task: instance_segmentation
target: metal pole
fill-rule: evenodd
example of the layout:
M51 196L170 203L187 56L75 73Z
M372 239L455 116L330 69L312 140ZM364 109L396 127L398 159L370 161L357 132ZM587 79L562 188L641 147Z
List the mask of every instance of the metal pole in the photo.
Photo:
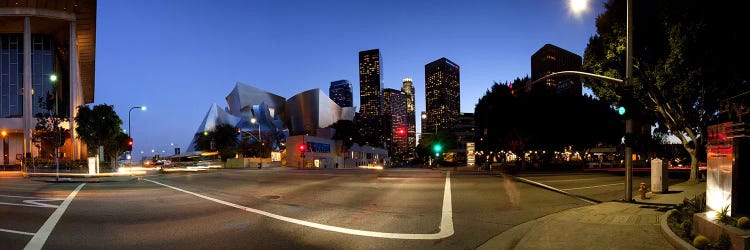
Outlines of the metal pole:
M54 158L55 156L56 174L56 181L60 181L59 172L59 136L59 125L56 119L57 116L59 116L58 111L58 100L57 91L55 88L55 109L54 114L55 114L52 118L52 124L54 125L55 133L55 141L54 139L55 147L55 153Z
M625 82L626 86L630 86L632 83L632 56L633 52L632 37L632 0L627 0L626 41L626 63ZM625 174L626 178L625 193L625 199L628 203L632 201L632 149L628 143L625 148ZM633 133L633 118L627 118L625 123L626 135L629 135ZM633 112L632 110L627 112Z
M259 133L258 138L261 144L260 152L261 152L260 158L259 163L260 161L258 169L261 169L262 167L262 162L264 149L263 144L261 132L261 124L259 120L258 119Z

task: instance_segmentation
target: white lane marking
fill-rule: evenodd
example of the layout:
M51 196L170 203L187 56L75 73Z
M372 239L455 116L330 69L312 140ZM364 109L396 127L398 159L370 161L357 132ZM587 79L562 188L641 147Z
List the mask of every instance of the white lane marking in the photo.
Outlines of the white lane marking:
M585 178L581 179L575 179L557 180L548 180L544 181L545 183L560 182L567 182L576 181L593 180L601 180L601 178ZM605 176L604 178L606 178Z
M614 183L616 184L611 184L599 185L593 186L579 187L575 188L561 189L562 190L568 191L571 190L585 189L601 187L611 186L618 185L623 185L623 183Z
M0 195L0 197L17 198L35 199L40 199L39 197L20 196L8 195ZM64 200L64 198L41 198L41 199L48 200Z
M446 238L454 234L452 215L452 203L450 179L450 172L447 172L444 191L444 196L440 226L439 227L440 231L433 234L417 234L389 233L352 229L321 224L292 218L260 210L239 205L175 187L148 179L143 179L153 183L202 198L214 202L249 212L258 214L283 221L324 230L346 234L381 238L398 239L407 239L430 240Z
M32 236L36 234L33 233L25 232L12 230L6 229L0 229L0 232L14 233L17 234L32 235Z
M21 206L30 207L49 208L56 208L59 206L47 204L42 203L36 204L37 203L31 204L13 203L0 202L0 205L4 205ZM26 202L25 200L24 202Z
M569 195L580 200L593 204L597 204L597 203L571 194L563 190L558 189L554 187L538 182L530 180L525 178L515 176L513 177L527 182L537 184L535 185L541 186L548 189L557 191L558 192Z
M56 210L52 214L46 221L29 242L25 247L24 250L34 250L41 249L57 223L69 205L78 193L86 183L82 183L72 192L68 196Z
M33 200L25 200L22 202L34 205L38 205L39 207L56 208L60 206L43 203L41 202L56 201L58 200L37 199Z

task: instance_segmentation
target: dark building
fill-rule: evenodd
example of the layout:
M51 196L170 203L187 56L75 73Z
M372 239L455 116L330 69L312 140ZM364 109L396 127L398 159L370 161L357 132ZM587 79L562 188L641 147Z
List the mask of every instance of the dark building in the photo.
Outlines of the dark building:
M550 44L546 44L531 56L531 81L534 81L544 76L555 72L564 71L580 71L582 66L582 58L578 55L566 50ZM540 84L544 84L556 93L564 95L582 95L582 85L579 76L562 76L550 78ZM525 86L525 92L531 91L532 86Z
M445 58L441 58L425 65L425 81L426 103L426 119L423 119L422 128L422 132L430 132L442 129L452 129L458 118L460 113L460 69L458 65Z
M383 81L382 80L382 66L381 55L378 49L359 51L359 66L360 88L360 112L364 115L379 115L383 113L382 100Z
M416 146L416 128L415 105L415 92L412 79L410 78L403 78L403 84L401 90L406 96L406 124L408 133L407 140L407 159L413 158L413 151Z
M408 130L407 125L407 95L403 92L395 89L387 88L383 90L384 102L384 115L387 132L386 130L387 139L386 139L389 152L393 159L397 161L406 159L408 150L407 146L408 140L406 135ZM399 134L399 131L403 131L403 134Z
M353 100L352 87L351 83L347 80L339 80L331 82L329 90L329 95L332 100L341 107L353 107Z
M467 142L474 142L474 138L476 130L475 120L474 113L461 113L455 125L453 130L456 136L461 148L465 147Z

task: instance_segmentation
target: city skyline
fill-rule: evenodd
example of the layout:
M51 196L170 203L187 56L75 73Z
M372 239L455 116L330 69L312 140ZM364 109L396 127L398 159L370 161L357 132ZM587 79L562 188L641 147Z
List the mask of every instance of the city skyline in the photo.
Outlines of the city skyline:
M384 3L372 6L364 3L304 2L250 4L239 1L228 1L218 5L189 1L177 6L167 3L138 1L126 3L103 2L98 5L97 62L97 85L94 104L112 104L126 125L128 109L134 106L148 105L147 112L134 111L131 117L132 131L135 141L134 152L170 149L171 142L185 149L207 106L224 102L225 90L239 81L266 88L285 97L310 88L326 89L329 82L342 79L358 83L357 52L377 48L383 56L383 88L400 88L402 78L412 78L415 89L416 114L425 110L424 65L438 57L450 58L462 66L461 87L461 112L473 112L474 105L494 81L506 81L531 74L529 56L547 42L581 55L589 37L595 33L594 18L603 8L601 2L590 3L592 10L578 18L570 13L566 1L552 1L547 4L476 2L471 3L435 2L434 6L426 7L418 3ZM372 19L361 18L356 12L367 5L380 15ZM358 84L353 84L354 106L360 107ZM477 18L469 20L455 19L468 13ZM446 23L451 29L433 27L436 22Z

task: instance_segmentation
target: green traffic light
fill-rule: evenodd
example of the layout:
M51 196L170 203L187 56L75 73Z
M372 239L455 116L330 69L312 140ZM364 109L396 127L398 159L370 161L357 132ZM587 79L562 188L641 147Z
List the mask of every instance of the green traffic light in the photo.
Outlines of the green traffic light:
M443 147L439 144L435 144L433 147L433 150L437 153L441 152L442 148Z
M623 115L627 112L626 111L625 107L621 106L617 109L619 115Z

